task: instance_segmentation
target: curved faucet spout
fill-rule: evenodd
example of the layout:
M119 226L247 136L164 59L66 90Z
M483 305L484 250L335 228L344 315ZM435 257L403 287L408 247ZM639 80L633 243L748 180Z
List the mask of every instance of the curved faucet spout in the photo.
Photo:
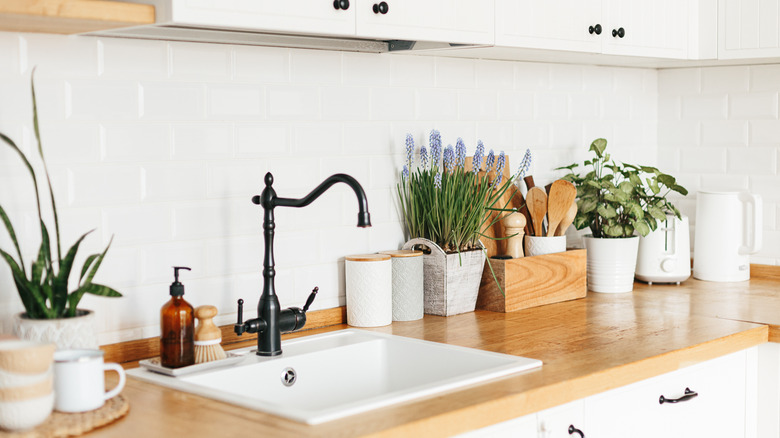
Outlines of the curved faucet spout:
M271 195L267 191L273 183L273 177L270 172L265 175L266 190L263 195L258 195L253 198L253 202L266 208L272 209L277 206L295 207L297 208L304 207L310 204L336 183L342 182L350 186L355 193L358 203L358 227L371 227L367 198L363 189L359 182L351 176L346 174L334 174L327 178L307 195L297 199L276 197L275 192Z

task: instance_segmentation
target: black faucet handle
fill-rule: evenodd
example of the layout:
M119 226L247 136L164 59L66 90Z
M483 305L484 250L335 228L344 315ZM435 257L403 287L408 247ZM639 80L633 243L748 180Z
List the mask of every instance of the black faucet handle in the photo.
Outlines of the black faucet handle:
M318 287L314 287L314 288L308 298L302 310L303 310L304 313L308 311L309 308L315 299L319 289Z
M243 309L244 299L238 299L237 322L234 326L234 331L239 337L244 333L246 329L243 323Z

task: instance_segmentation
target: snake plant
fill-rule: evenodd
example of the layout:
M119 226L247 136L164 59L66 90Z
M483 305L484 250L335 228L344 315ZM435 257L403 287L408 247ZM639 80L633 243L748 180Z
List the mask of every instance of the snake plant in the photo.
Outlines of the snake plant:
M85 293L111 297L121 297L120 293L110 287L92 282L94 277L102 263L111 244L110 241L103 252L88 256L81 269L77 288L73 292L68 291L69 279L80 244L94 229L82 235L63 255L61 248L58 216L51 181L44 157L40 136L34 82L31 77L31 86L33 109L33 124L35 137L48 188L52 211L54 228L54 242L56 246L56 262L51 255L53 250L48 227L43 219L38 177L29 160L17 145L5 134L0 133L0 139L18 154L31 176L34 187L41 234L41 244L36 258L28 268L26 267L14 228L5 210L0 204L0 217L11 239L17 258L0 247L0 254L11 270L13 279L22 302L26 310L26 317L33 319L47 319L77 316L77 305Z

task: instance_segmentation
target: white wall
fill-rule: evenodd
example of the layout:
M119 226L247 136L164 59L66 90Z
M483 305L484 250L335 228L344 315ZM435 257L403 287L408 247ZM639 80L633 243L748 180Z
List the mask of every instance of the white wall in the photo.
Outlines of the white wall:
M691 193L681 204L683 212L689 215L693 223L695 219L695 191L700 190L747 190L761 195L763 200L763 248L750 262L774 265L780 264L780 120L778 116L778 93L780 89L780 65L757 65L751 66L717 67L660 70L658 81L659 87L658 116L659 165L681 179Z
M534 153L532 172L540 186L556 176L551 168L582 160L592 139L606 137L613 156L624 161L656 164L657 71L653 70L470 60L388 54L384 55L25 34L0 33L0 131L21 143L28 155L34 153L29 90L30 69L37 65L36 81L44 148L53 177L65 245L69 246L83 231L98 228L83 244L81 256L100 251L114 235L113 245L97 279L122 291L124 299L85 297L82 307L98 310L101 344L158 335L159 307L167 300L173 265L189 265L194 271L182 275L191 304L216 304L222 313L218 324L233 322L237 298L246 299L249 317L262 288L262 210L249 200L262 189L263 174L273 171L279 196L301 197L331 173L346 172L356 177L367 191L374 227L367 230L355 228L357 207L352 192L339 185L306 209L277 209L277 288L282 306L301 305L315 284L321 291L313 309L344 305L343 255L397 248L404 240L395 208L394 184L403 159L405 134L410 131L420 144L431 128L440 129L446 144L462 136L472 154L477 140L519 159L526 147ZM39 244L31 184L17 157L0 144L0 201L15 222L27 260L31 260ZM9 331L11 315L22 309L7 268L3 264L0 268L0 320L4 331ZM0 248L11 249L7 236L1 232Z

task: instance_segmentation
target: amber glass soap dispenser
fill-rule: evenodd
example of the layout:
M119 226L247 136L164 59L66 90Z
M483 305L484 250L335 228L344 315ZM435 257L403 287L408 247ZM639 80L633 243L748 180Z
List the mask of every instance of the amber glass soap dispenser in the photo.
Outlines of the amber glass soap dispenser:
M161 365L170 368L178 368L194 364L194 345L193 341L194 327L194 311L192 306L183 299L184 291L184 285L178 280L179 270L191 270L187 267L174 267L174 274L175 280L170 286L171 299L161 308Z

